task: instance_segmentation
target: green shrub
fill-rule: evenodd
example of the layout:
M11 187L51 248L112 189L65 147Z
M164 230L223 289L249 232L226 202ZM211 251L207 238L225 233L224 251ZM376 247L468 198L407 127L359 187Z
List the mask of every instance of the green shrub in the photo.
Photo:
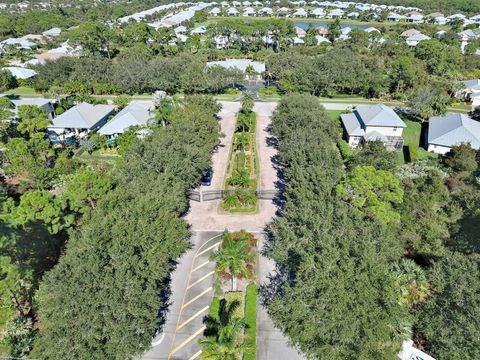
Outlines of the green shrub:
M216 296L214 297L213 298L210 307L210 308L209 316L212 318L218 319L219 315L220 303L220 299Z
M245 320L247 327L245 332L246 338L247 349L244 354L244 360L256 360L256 315L257 293L257 288L255 284L249 284L246 289L245 310Z
M278 92L277 87L273 86L269 87L261 88L259 89L259 93L260 95L269 96L274 96L278 95Z
M236 154L237 159L236 164L236 169L239 173L245 170L246 170L246 156L244 152L241 152Z
M418 155L419 147L415 145L411 144L409 144L408 147L409 151L410 161L415 161L418 159Z
M340 139L337 144L342 157L344 160L354 155L354 151L351 149L349 145L345 140L341 139Z
M229 88L229 89L225 91L225 94L231 95L235 95L239 93L237 89L233 88Z

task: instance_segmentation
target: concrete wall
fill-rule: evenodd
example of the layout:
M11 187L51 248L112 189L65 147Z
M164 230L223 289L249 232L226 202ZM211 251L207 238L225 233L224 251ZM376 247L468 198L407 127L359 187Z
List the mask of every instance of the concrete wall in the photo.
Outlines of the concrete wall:
M396 131L395 131L393 127L381 127L367 126L365 132L368 133L374 131L376 131L386 136L402 136L403 132L403 128L397 126Z
M449 152L451 148L443 146L430 144L428 146L428 152L433 152L439 154L445 154Z

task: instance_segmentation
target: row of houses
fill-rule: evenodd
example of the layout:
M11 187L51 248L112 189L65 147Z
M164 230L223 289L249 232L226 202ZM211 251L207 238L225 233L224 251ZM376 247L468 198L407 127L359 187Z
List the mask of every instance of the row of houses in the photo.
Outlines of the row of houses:
M341 115L341 119L345 135L345 138L351 148L355 149L360 147L364 143L372 141L381 141L389 149L395 151L402 151L404 143L403 136L403 131L406 127L405 123L391 107L380 104L369 106L361 106L355 109L350 113ZM427 151L439 154L447 154L453 146L468 143L475 149L480 149L480 122L473 119L462 113L449 112L444 115L430 118L428 123L427 136L425 147Z
M51 124L48 128L49 138L54 143L74 143L86 137L93 131L95 131L109 139L113 139L122 134L132 126L146 127L154 116L150 104L141 102L133 102L116 114L116 106L99 104L94 105L84 102L74 106L57 117L53 118Z
M87 136L93 131L95 131L109 139L113 139L122 134L132 126L144 127L148 125L154 116L154 112L152 112L152 104L148 102L134 101L118 112L114 105L98 104L95 105L84 102L78 104L72 107L60 115L56 117L55 108L56 100L47 98L27 98L23 99L15 98L11 98L10 101L12 105L13 119L15 119L20 106L36 106L42 108L48 116L52 124L47 127L50 140L54 143L76 143Z

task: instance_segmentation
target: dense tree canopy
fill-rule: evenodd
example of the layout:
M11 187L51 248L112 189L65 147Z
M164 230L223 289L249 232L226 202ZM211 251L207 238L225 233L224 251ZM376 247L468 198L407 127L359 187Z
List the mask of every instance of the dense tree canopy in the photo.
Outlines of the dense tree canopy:
M432 297L420 308L418 325L420 332L426 337L429 353L437 358L457 360L464 359L476 359L480 357L480 305L478 298L480 291L480 260L478 254L467 256L460 253L448 253L442 259L435 263L427 276L436 295Z
M406 307L399 305L399 296L395 289L395 277L389 268L389 263L396 261L401 255L401 247L382 224L365 218L359 210L349 208L336 197L334 189L343 176L340 154L334 145L337 136L332 123L314 97L293 95L282 99L273 118L273 131L280 141L279 150L284 167L286 186L286 202L280 217L275 220L272 226L270 255L277 263L282 274L277 278L282 283L265 294L269 311L274 321L307 356L323 359L382 359L394 356L398 350L402 340L408 336L403 330L410 323Z
M203 171L209 166L212 148L218 138L218 124L213 114L219 109L207 99L192 99L172 112L170 125L153 130L152 134L128 152L119 170L117 187L97 202L95 208L85 213L79 231L73 233L66 252L58 264L45 278L38 292L39 314L42 325L34 351L38 356L53 359L110 359L131 357L148 348L152 337L159 326L158 313L165 300L160 296L165 290L164 282L173 266L173 262L188 246L189 231L186 222L180 218L186 207L186 192L192 184L199 180Z

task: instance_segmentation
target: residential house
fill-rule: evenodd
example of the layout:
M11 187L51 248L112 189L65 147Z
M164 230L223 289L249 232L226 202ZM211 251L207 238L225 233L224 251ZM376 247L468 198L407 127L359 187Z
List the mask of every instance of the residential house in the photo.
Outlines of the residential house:
M243 1L242 4L244 7L248 7L252 6L252 3L249 1Z
M258 15L265 16L271 16L273 15L273 11L272 9L268 7L265 7L263 8L258 11Z
M427 21L430 23L431 23L439 25L444 25L447 23L447 19L443 14L438 12L433 12L435 13L428 14L426 17Z
M55 110L54 105L57 101L53 99L41 98L29 98L27 99L11 99L11 101L14 106L14 113L17 114L18 112L18 108L21 106L27 105L41 107L47 114L50 119L53 119L55 116Z
M349 13L345 16L349 19L356 19L361 15L357 12L351 12Z
M191 31L191 34L197 34L202 35L206 33L207 29L207 27L203 25L199 26Z
M251 16L255 16L256 15L256 11L255 9L251 7L248 7L244 9L243 16L247 17Z
M461 42L461 49L462 53L464 52L467 45L472 41L474 41L480 38L480 33L475 31L471 29L468 29L458 33L459 38Z
M84 102L74 106L57 117L53 119L52 124L48 127L50 139L55 142L60 142L70 138L80 139L86 136L91 131L97 130L103 126L107 121L109 116L113 114L115 110L115 106L111 105L94 105Z
M227 36L221 35L216 35L213 39L216 45L217 49L222 49L226 47L228 43L229 39Z
M472 119L462 113L449 112L443 116L433 117L429 119L428 128L428 151L440 154L447 154L453 146L462 144L463 143L469 143L473 149L480 149L480 122Z
M114 138L123 133L133 126L143 127L148 125L153 115L148 104L139 102L132 102L117 114L97 131L98 133L109 138Z
M340 9L334 9L328 13L328 18L334 19L341 18L343 17L344 13L344 11Z
M415 35L420 34L421 34L421 32L415 29L410 29L401 33L400 37L408 38Z
M406 15L406 22L413 23L422 23L424 19L424 17L421 13L414 11L412 11Z
M3 67L2 70L6 70L10 72L15 79L19 80L24 80L32 78L38 74L33 70L21 67L17 67L11 66L9 67Z
M276 15L279 17L287 17L289 15L290 11L289 9L285 7L282 7L277 10Z
M55 27L43 32L42 31L42 35L48 38L57 37L61 35L62 31L60 28L56 27Z
M33 42L26 39L18 38L9 38L0 42L0 48L3 49L7 48L9 46L16 47L14 48L21 49L26 49L33 50L37 49L38 45Z
M402 15L395 13L390 13L387 18L388 21L398 22L406 18L404 15Z
M369 27L364 30L364 31L368 33L372 33L374 32L379 34L381 33L380 30L376 29L378 28L373 27Z
M236 8L232 7L228 9L226 13L228 17L229 16L238 16L239 14L239 12Z
M480 15L476 15L470 18L470 20L471 22L476 23L478 23L476 24L480 23Z
M405 340L402 345L402 348L397 357L398 360L435 360L435 359L422 351L414 347L413 344L414 344L413 340Z
M209 12L209 14L212 16L219 16L220 13L221 15L221 10L217 7L212 8Z
M207 67L215 66L219 66L223 67L227 69L238 69L245 73L246 80L262 80L264 76L266 68L265 69L265 64L247 59L227 59L229 60L217 61L212 61L207 63Z
M341 115L342 124L346 134L346 139L351 148L357 148L363 143L370 141L382 141L389 150L401 151L403 147L403 140L402 133L406 125L396 113L393 109L382 104L368 106L362 106L357 108L351 113Z
M472 104L472 108L476 108L476 107L480 106L480 79L474 79L470 80L461 81L462 89L458 91L455 95L455 97L468 102Z
M295 26L295 32L297 36L297 37L302 38L304 38L306 35L306 30L303 29L297 26Z
M232 6L236 7L240 7L243 5L238 1L233 1L232 4Z
M305 43L303 39L297 36L298 37L294 37L293 40L293 44L296 45L304 45Z
M313 10L308 14L308 17L313 18L321 18L325 16L325 12L324 10L320 8L317 8Z
M447 17L447 21L448 23L452 23L456 21L466 22L467 18L465 15L458 13L457 14L451 15Z
M406 41L409 47L413 47L417 46L420 42L427 40L431 40L431 38L430 37L420 33L412 36L406 39Z
M298 9L294 12L292 16L295 17L307 17L308 14L306 10L302 8L300 8Z
M320 35L316 35L315 37L317 42L317 45L323 44L321 43L331 44L331 41L325 37Z

